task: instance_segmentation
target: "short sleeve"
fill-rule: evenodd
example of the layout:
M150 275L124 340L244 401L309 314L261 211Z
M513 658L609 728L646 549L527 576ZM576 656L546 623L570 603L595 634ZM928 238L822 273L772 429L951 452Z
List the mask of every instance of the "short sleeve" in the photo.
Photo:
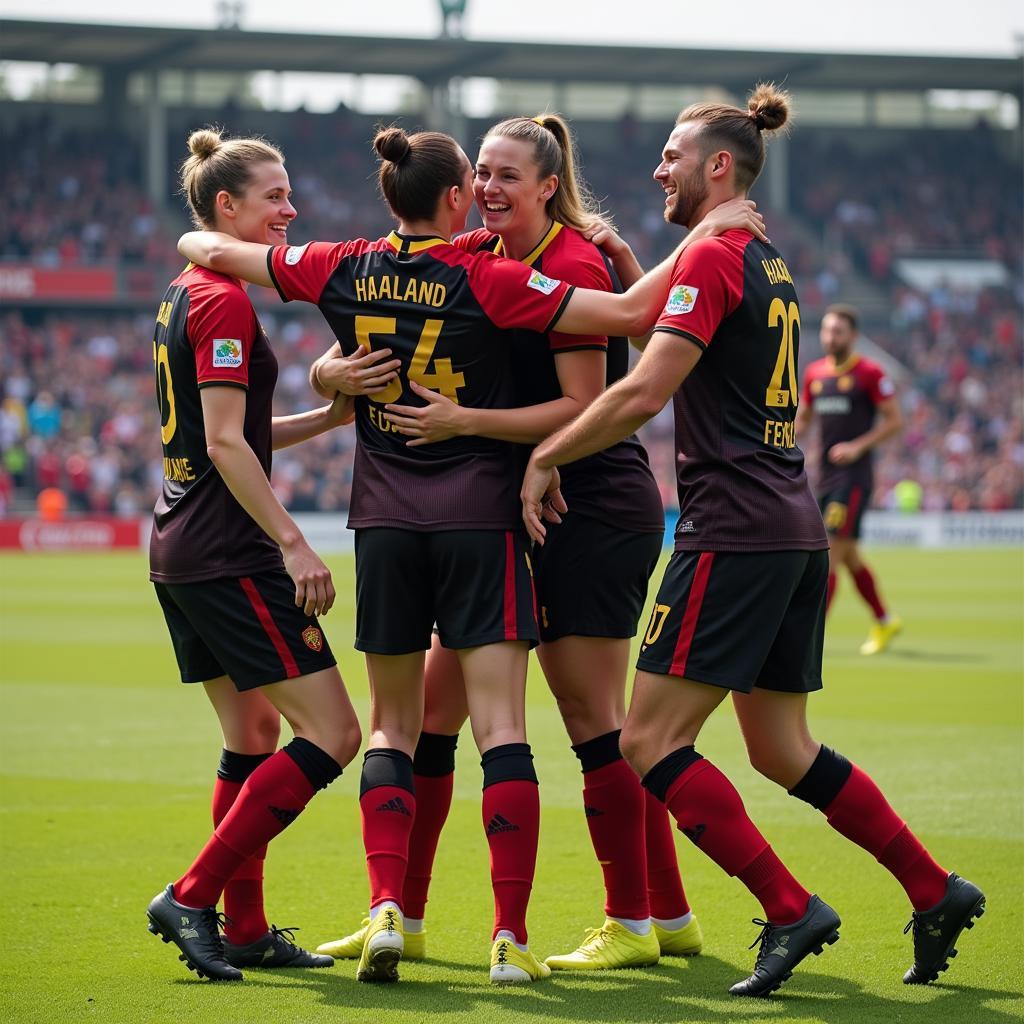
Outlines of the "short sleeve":
M602 257L596 247L588 243L589 252L579 251L574 255L579 257L567 265L556 264L550 269L554 274L571 285L604 292L612 291L612 283ZM573 335L551 331L548 335L550 349L553 354L584 349L599 349L606 352L608 345L607 335Z
M872 363L866 376L867 392L872 403L876 406L890 398L895 394L895 388L891 378L887 375L882 367L877 364Z
M678 334L694 342L702 349L707 347L722 321L735 310L742 298L743 257L716 237L701 240L687 247L680 255L673 270L667 302L655 326L655 330Z
M474 259L467 269L470 288L477 302L494 325L501 329L521 328L543 333L560 317L574 288L563 281L551 278L517 261L481 252Z
M351 247L351 242L310 242L300 246L276 246L269 249L267 256L268 270L276 288L283 301L299 300L317 304L329 279Z
M221 286L190 290L187 320L187 335L194 351L198 386L225 385L247 388L250 359L256 335L256 318L251 302L243 290L234 284L225 284Z

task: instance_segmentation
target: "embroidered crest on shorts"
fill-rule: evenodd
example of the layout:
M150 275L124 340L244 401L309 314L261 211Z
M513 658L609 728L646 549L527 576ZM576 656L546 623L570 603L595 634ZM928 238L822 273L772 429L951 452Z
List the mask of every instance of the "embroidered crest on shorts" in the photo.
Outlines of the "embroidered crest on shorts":
M323 645L323 635L319 629L311 625L301 632L303 641L308 648L316 652L321 652Z

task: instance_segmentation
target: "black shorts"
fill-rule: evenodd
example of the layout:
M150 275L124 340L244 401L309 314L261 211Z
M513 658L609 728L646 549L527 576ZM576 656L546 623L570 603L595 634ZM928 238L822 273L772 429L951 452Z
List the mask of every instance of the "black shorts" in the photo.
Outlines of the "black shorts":
M205 682L227 674L240 692L333 667L337 663L316 618L295 606L295 584L283 569L260 572L249 576L180 584L158 583L154 584L171 636L182 680L186 683Z
M636 635L638 622L646 600L648 584L662 550L663 533L638 533L615 528L594 518L570 512L562 516L562 524L547 524L546 544L535 546L533 553L541 641L551 642L566 636L628 638Z
M356 578L356 650L392 656L430 649L432 628L435 622L443 647L461 649L506 641L527 641L534 647L538 639L532 572L524 534L517 531L485 530L418 531L386 527L369 527L355 530Z
M870 502L871 489L858 484L846 484L829 489L820 495L818 501L826 530L830 535L842 538L859 539L861 535L861 525L864 513Z
M757 553L716 553L676 552L668 564L641 648L637 668L653 673L674 675L747 693L755 686L776 691L803 693L820 689L829 554L824 550Z

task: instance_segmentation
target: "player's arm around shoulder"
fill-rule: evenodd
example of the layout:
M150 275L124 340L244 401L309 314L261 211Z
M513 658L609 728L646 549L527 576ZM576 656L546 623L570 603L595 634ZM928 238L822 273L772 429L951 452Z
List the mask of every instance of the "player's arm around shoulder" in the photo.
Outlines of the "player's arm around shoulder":
M178 242L178 252L194 264L270 288L273 284L267 265L268 245L242 241L226 233L205 230L189 232L181 236Z

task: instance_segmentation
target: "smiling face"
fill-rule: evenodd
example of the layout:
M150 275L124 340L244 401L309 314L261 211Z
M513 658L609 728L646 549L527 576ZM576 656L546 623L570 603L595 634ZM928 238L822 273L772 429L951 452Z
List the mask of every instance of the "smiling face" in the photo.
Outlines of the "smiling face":
M298 213L290 201L291 190L288 175L283 165L277 161L267 160L254 164L249 182L240 198L223 191L217 195L218 228L229 232L242 240L260 244L279 245L287 243L287 229ZM233 211L233 217L228 216L228 210Z
M557 187L557 176L540 177L534 157L534 147L528 142L501 136L488 136L482 144L477 160L473 185L475 201L485 226L489 231L500 234L512 231L531 229L546 220L546 203Z
M686 122L674 128L664 148L661 161L654 172L654 177L666 192L664 215L666 221L686 227L692 227L697 210L708 198L710 189L706 168L706 161L697 140L701 127L693 122Z

